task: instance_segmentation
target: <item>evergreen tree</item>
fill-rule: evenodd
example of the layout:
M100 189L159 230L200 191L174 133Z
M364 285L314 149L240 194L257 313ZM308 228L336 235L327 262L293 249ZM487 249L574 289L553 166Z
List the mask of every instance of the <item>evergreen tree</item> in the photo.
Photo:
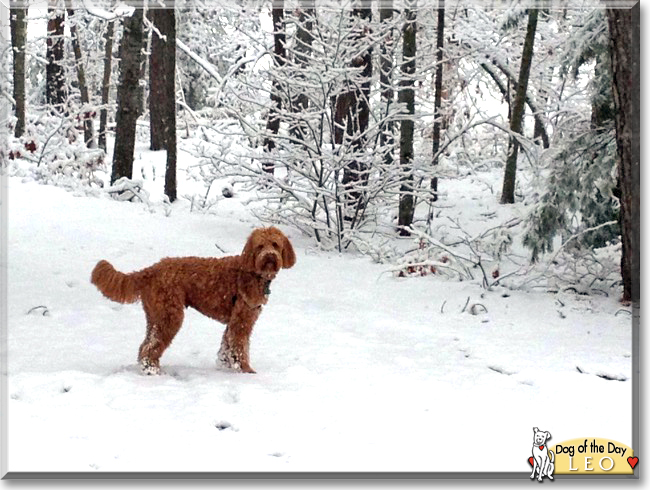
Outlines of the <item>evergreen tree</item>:
M562 63L562 74L577 77L580 69L590 62L595 61L595 74L589 86L591 111L578 120L574 116L556 126L558 140L563 143L551 150L551 169L538 202L527 220L527 226L523 242L532 252L532 260L536 262L541 254L552 251L554 238L559 235L565 240L584 231L618 219L619 209L616 193L616 146L613 119L610 63L608 57L608 35L604 11L594 9L586 14L581 22L584 27L573 33ZM573 247L588 248L601 247L618 238L619 226L607 226L582 234L572 242Z

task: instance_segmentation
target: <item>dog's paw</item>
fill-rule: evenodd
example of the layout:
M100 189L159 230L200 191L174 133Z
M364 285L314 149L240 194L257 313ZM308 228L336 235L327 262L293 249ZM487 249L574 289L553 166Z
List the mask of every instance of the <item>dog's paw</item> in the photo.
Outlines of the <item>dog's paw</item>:
M161 371L159 366L153 363L149 360L145 359L141 361L141 367L143 374L148 375L159 375Z
M254 374L257 372L249 365L245 365L247 366L241 366L239 370L243 373Z

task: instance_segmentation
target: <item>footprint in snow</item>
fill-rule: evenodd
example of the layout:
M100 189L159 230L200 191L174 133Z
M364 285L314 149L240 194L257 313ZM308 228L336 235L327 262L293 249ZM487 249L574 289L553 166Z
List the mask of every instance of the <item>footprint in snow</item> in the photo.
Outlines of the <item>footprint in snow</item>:
M503 374L509 376L510 376L517 373L513 371L508 371L504 368L500 366L487 366L488 368L489 369L500 374Z
M220 431L229 430L236 432L239 430L234 427L233 427L231 423L227 421L219 421L214 424L216 428Z

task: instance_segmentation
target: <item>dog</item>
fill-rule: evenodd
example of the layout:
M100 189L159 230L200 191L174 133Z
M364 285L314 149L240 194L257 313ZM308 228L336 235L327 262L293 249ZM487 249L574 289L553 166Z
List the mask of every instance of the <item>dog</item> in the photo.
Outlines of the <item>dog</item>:
M532 455L534 460L533 465L533 471L530 477L533 480L537 471L538 477L538 482L542 481L543 476L547 476L551 480L553 480L554 464L554 455L553 451L549 450L546 443L551 437L550 433L546 431L541 431L536 427L534 427L534 441L532 451Z
M181 327L186 307L191 307L205 315L226 325L218 355L218 361L226 367L246 373L256 373L250 364L249 353L250 338L254 325L269 297L271 282L282 268L290 268L296 263L296 255L288 238L276 227L255 229L249 236L241 255L218 258L185 257L181 258L165 258L148 268L127 274L117 271L109 262L102 260L98 262L91 274L91 281L105 297L120 303L132 303L141 299L146 318L146 336L139 349L138 360L145 374L159 374L161 357Z

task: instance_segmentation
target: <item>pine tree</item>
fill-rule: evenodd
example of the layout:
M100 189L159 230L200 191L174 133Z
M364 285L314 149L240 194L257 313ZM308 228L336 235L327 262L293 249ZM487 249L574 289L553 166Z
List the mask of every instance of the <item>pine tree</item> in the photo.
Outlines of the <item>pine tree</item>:
M613 105L606 19L603 11L594 9L586 13L578 22L583 26L571 35L567 44L569 48L561 60L561 75L577 77L581 67L593 62L596 68L589 86L591 103L591 113L585 113L581 119L570 117L564 122L560 119L555 129L559 144L549 152L551 159L550 173L540 197L528 219L523 244L532 251L532 260L536 262L541 254L553 251L553 238L559 235L565 239L591 228L598 228L573 240L573 248L591 248L602 247L616 240L620 232L617 226L598 227L602 224L619 219L619 209L616 196L616 145L613 118Z

